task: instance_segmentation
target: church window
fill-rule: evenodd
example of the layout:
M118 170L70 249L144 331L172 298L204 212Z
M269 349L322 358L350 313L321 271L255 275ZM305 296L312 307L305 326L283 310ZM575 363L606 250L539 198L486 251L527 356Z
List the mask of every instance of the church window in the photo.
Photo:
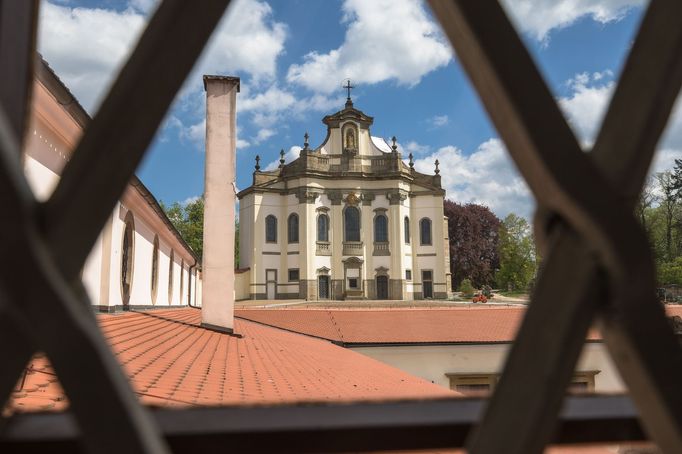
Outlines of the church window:
M152 304L155 304L156 300L158 285L158 270L159 248L159 240L158 235L155 235L153 245L152 261L151 272L151 292Z
M410 244L410 231L409 218L406 216L404 219L404 240L405 244Z
M358 208L350 206L345 209L344 214L344 225L345 241L360 241L360 213Z
M374 222L374 236L375 242L388 242L388 227L387 222L388 224L387 217L382 214L376 216Z
M172 249L170 252L169 268L168 287L168 305L172 304L173 290L173 282L174 278L173 274L174 256L174 252Z
M317 241L322 242L329 242L329 217L325 214L321 214L318 216L317 227Z
M288 221L288 243L299 243L299 218L297 214L294 213L289 216Z
M421 245L432 245L432 239L431 220L428 218L422 218L420 221L420 241Z
M265 220L266 238L266 242L271 243L277 243L277 218L272 215L268 215Z
M127 306L129 302L132 287L133 279L134 249L134 219L132 213L128 212L125 221L125 227L122 240L121 265L121 288L123 305Z
M291 282L298 282L300 278L300 274L299 269L289 269L288 272L288 281Z
M411 279L412 281L412 273L411 269L406 269L406 280L410 281Z

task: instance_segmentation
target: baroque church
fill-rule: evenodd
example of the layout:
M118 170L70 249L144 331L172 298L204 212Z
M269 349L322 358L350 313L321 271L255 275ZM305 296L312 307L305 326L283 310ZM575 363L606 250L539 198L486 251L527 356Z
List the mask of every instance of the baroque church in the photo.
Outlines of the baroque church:
M344 109L321 119L327 127L326 139L316 148L310 148L307 135L298 159L286 165L282 151L279 168L272 171L260 170L258 156L251 186L238 193L240 204L240 267L249 269L243 279L249 290L240 294L251 299L300 299L313 300L391 299L398 300L445 298L451 293L447 220L444 216L444 192L436 160L435 174L429 175L415 171L411 154L409 164L404 163L394 138L391 147L383 139L371 136L370 128L374 119L354 107L349 93Z

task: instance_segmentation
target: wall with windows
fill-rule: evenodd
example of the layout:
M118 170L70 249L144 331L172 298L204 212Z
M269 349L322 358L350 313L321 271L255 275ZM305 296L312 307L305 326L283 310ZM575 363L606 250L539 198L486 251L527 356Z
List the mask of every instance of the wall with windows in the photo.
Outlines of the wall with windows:
M240 201L240 232L244 232L240 240L240 266L250 269L249 297L257 299L320 298L319 276L328 276L329 290L323 293L330 299L342 299L355 291L355 296L370 299L382 297L376 278L381 275L388 277L388 299L441 298L447 297L445 253L442 241L446 232L443 227L442 197L428 194L405 197L398 203L392 203L387 193L401 191L405 194L414 188L401 181L356 180L311 181L307 179L275 184L272 190L248 193ZM300 199L296 190L304 185L306 190L317 193L311 200ZM427 244L421 244L420 219L429 224ZM429 293L422 289L422 270L431 275ZM409 226L409 243L405 243L405 218ZM349 267L348 262L353 256L362 263ZM342 199L335 203L330 194L337 191ZM364 197L369 197L349 204L348 197ZM345 213L355 213L358 217L352 223ZM298 270L298 280L291 279L291 270ZM357 288L350 288L349 277L357 281ZM327 220L322 224L323 235L320 240L320 217ZM274 291L267 283L276 279ZM298 226L298 235L289 230ZM405 278L407 269L411 275L410 279Z
M477 384L483 376L495 380L502 371L510 343L469 345L462 344L444 345L385 346L367 347L350 347L355 351L445 387L451 387L451 377L475 378ZM626 392L626 389L603 343L599 342L587 342L584 347L575 372L594 377L594 392Z
M82 273L83 282L92 304L101 310L110 311L122 309L124 305L142 307L187 305L191 295L197 296L196 267L190 289L188 268L196 263L191 251L178 238L159 213L160 209L153 197L137 178L133 180L113 210L85 263ZM49 197L59 180L59 176L79 139L84 125L89 119L84 111L79 111L80 106L59 102L51 90L64 90L63 84L49 71L39 71L39 78L35 81L29 133L23 157L24 168L27 179L38 199L43 200ZM157 294L154 300L152 289L152 268L155 236L159 239ZM134 228L128 238L124 239L127 220ZM173 273L172 291L169 292L169 272ZM126 260L124 265L124 243L128 244ZM170 258L171 249L175 257L171 266Z

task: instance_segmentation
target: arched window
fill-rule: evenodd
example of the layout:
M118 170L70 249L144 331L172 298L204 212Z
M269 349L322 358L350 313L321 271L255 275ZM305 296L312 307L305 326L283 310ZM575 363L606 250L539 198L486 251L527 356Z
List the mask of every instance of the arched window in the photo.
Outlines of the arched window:
M172 249L170 252L169 268L168 287L168 304L170 305L172 304L173 290L173 282L174 278L173 274L174 256L174 252Z
M288 230L288 243L299 243L299 218L297 214L293 213L288 217L288 224L287 222Z
M382 214L375 216L374 223L374 242L388 242L388 221L386 216Z
M409 218L406 216L404 219L404 240L405 244L410 244L410 229Z
M272 215L268 215L265 220L266 238L266 242L273 243L277 243L277 218Z
M321 214L318 216L317 227L317 241L324 242L329 242L329 217L325 214Z
M182 301L184 289L184 259L181 259L180 270L180 285L179 302L182 306Z
M156 300L157 293L158 287L158 270L159 248L159 240L158 235L155 235L153 243L152 263L151 268L151 294L152 304L155 304Z
M121 286L122 302L125 307L129 304L133 280L134 250L134 219L132 213L128 212L125 219L125 228L123 233L121 253Z
M431 220L428 218L422 218L420 221L420 241L421 245L431 245L432 241Z
M344 241L360 241L360 212L356 207L350 206L344 210Z

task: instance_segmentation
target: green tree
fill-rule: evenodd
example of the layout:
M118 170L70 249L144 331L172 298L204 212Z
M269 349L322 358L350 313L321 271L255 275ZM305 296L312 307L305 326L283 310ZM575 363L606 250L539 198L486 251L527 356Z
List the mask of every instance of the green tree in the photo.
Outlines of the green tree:
M200 259L203 257L203 235L204 213L204 199L203 196L184 204L176 202L170 206L166 206L162 201L160 204L169 219L192 250L198 255ZM235 268L239 267L239 225L237 220L235 223L235 249L234 253L235 263Z
M662 195L661 195L659 208L663 211L665 225L665 260L670 261L674 258L673 253L673 232L675 228L675 219L678 209L678 201L679 197L672 171L658 173L656 176Z
M528 222L524 219L512 213L507 216L501 223L499 235L499 249L500 267L495 276L496 284L503 289L519 291L525 291L536 274L536 255L534 242Z
M204 201L203 196L184 204L176 202L169 206L165 205L162 201L160 204L169 219L189 246L201 259L203 255L203 229L204 207Z
M658 266L658 279L661 284L673 284L682 285L682 257L676 257L674 260L667 262L660 263Z

